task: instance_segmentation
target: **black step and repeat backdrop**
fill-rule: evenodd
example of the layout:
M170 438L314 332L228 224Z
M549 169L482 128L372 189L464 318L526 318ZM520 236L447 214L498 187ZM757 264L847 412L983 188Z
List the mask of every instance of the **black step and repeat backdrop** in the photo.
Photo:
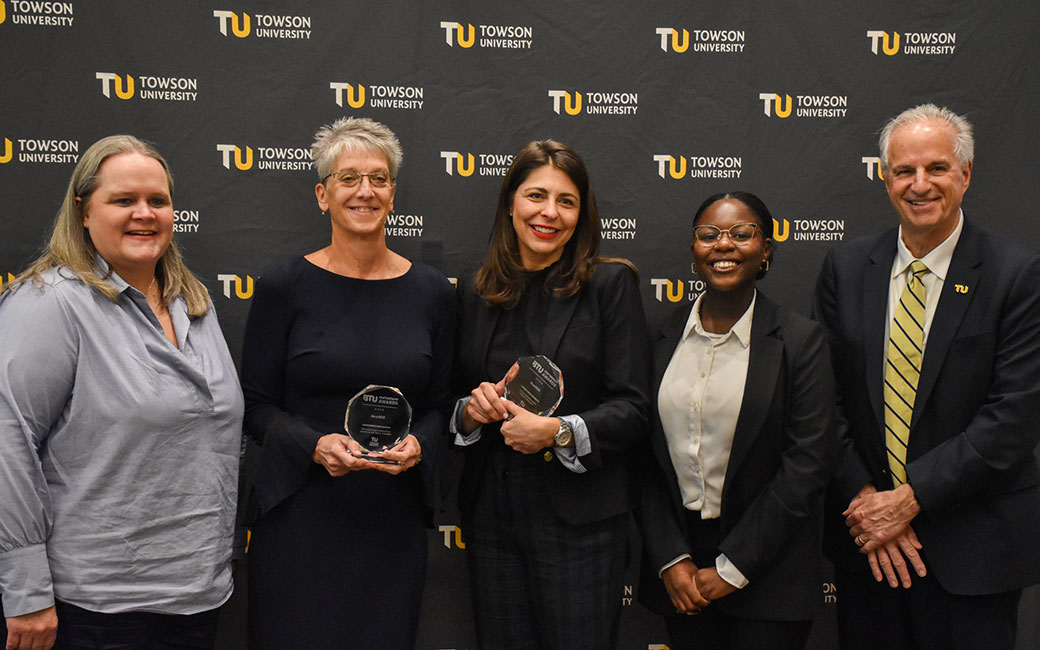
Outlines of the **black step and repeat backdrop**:
M396 131L406 152L393 213L385 227L390 246L408 257L427 260L453 278L479 262L485 248L499 183L515 151L529 140L553 137L574 146L588 162L600 204L604 253L632 259L640 269L644 299L652 325L673 309L685 309L701 288L689 267L690 216L704 196L738 188L759 194L775 214L779 255L763 289L776 299L806 313L818 266L830 245L895 223L882 183L875 139L884 120L909 106L930 100L970 116L977 129L976 168L964 208L968 218L1026 241L1040 242L1038 163L1040 147L1040 7L1033 1L870 2L538 0L498 3L483 2L184 0L173 2L0 0L0 210L0 281L7 282L37 254L80 152L104 135L125 131L154 142L169 160L176 179L176 236L191 266L210 288L236 359L255 279L273 260L323 247L330 227L315 204L308 148L315 129L344 115L375 117ZM450 508L429 537L431 556L420 648L474 648L464 563L464 537ZM623 594L622 648L666 648L663 627L635 602L631 586ZM822 583L814 648L834 646L834 585ZM223 647L242 648L242 583L225 620ZM1040 647L1035 590L1023 600L1023 649Z

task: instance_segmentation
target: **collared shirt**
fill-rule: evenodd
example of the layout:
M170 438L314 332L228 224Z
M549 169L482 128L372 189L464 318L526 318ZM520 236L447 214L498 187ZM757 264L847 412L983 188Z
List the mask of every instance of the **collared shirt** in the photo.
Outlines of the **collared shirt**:
M190 319L183 298L168 305L179 348L168 342L144 295L112 272L107 281L120 292L117 303L58 268L50 270L41 288L30 281L0 297L0 520L0 588L7 617L50 607L54 598L97 612L146 611L188 615L217 607L231 595L231 566L243 404L236 372L212 307L201 317Z
M929 332L945 279L952 261L952 257L962 231L964 220L961 211L956 228L943 242L920 259L929 270L920 278L925 286L925 321L923 326L924 344L921 351L927 343ZM902 239L902 228L900 227L897 243L897 251L891 271L885 335L886 347L895 311L907 283L910 264L917 259L909 252Z
M742 402L750 354L751 331L757 292L747 310L728 332L718 335L704 330L699 314L703 293L695 302L680 341L663 376L658 398L658 409L684 506L688 510L700 512L702 519L714 519L721 515L722 493L736 425ZM721 577L738 588L745 586L748 581L723 554L715 561Z

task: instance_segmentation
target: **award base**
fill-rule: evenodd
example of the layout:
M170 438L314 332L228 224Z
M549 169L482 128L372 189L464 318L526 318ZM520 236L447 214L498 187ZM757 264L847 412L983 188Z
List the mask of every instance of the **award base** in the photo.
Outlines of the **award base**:
M402 464L398 461L386 458L379 453L369 452L362 452L361 458L370 462L378 464L395 465L399 465Z

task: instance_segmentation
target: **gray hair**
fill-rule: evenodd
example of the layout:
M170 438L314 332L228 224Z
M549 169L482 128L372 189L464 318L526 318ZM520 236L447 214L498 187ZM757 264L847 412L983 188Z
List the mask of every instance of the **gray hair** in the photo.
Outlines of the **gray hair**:
M891 137L895 130L902 126L914 123L932 120L938 120L947 123L954 131L954 153L961 165L966 166L973 161L974 153L974 146L973 127L967 119L945 107L941 108L934 104L929 103L916 106L906 110L890 120L882 129L879 140L880 157L882 173L887 174L889 169L888 162L888 150Z
M345 151L372 151L380 153L385 157L391 178L395 181L403 158L402 148L395 134L385 125L368 118L352 118L341 118L330 125L323 126L315 134L315 140L311 147L311 157L315 164L319 178L323 179L331 172L337 158Z

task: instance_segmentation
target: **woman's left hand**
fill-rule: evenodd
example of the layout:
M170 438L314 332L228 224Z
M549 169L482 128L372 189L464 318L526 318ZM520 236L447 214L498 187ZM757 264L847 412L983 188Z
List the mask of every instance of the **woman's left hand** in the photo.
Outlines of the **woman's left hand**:
M388 460L395 461L394 463L375 463L375 469L391 474L399 474L417 465L422 460L422 449L418 440L413 434L408 434L404 440L393 448L382 453L382 457Z
M539 416L530 412L507 399L503 399L502 403L506 408L510 415L509 419L501 425L501 433L507 445L518 452L525 454L533 454L553 445L560 425L558 418Z
M695 580L698 589L702 596L711 601L715 601L736 591L736 588L721 577L715 567L709 567L698 570Z

